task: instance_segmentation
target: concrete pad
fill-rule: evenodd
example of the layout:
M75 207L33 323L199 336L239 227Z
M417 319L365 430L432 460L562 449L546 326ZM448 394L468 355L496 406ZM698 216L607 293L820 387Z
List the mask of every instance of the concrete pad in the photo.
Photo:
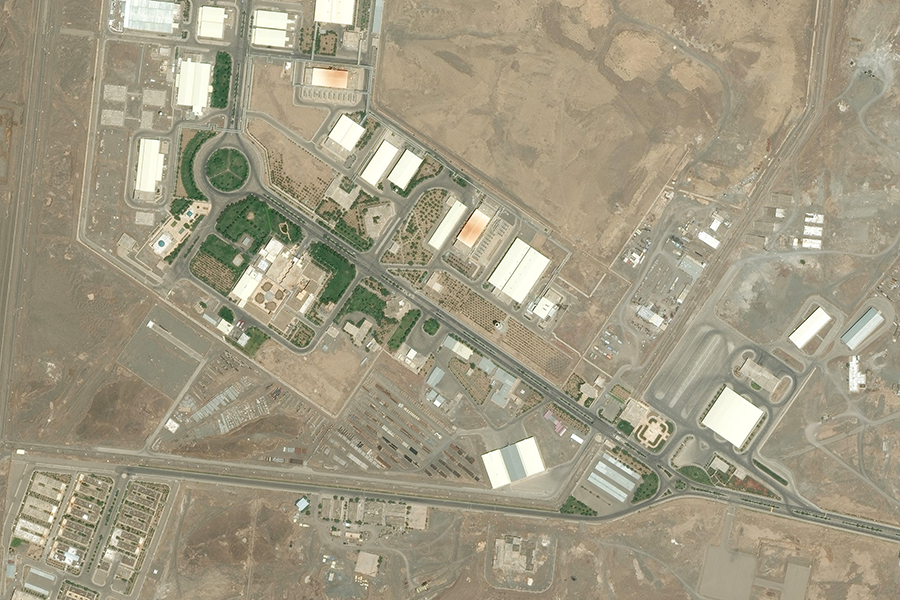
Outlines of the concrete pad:
M729 551L721 546L712 546L707 549L699 591L703 595L716 600L749 600L753 583L757 557L749 554Z

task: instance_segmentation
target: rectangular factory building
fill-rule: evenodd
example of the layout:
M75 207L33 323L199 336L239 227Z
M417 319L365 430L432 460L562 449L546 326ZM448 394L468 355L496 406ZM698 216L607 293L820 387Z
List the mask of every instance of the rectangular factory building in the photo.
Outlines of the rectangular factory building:
M492 216L484 212L480 209L475 210L466 222L459 234L457 240L467 247L472 248L491 221Z
M873 307L868 309L864 315L850 328L841 336L841 341L846 344L851 351L855 351L885 320L881 313Z
M423 162L423 158L418 156L409 150L405 150L400 159L390 173L387 180L402 190L405 190Z
M522 302L541 276L550 262L550 259L531 247L518 237L511 246L488 280L488 282L518 303Z
M176 104L180 106L190 106L193 114L200 115L204 108L208 107L209 97L211 91L210 80L211 82L212 65L208 63L195 62L190 59L181 60L179 72L176 76L175 84L177 89L176 96Z
M319 68L317 67L312 69L311 85L321 87L326 87L336 89L347 89L349 84L349 71L340 69L326 68Z
M377 187L389 167L399 152L398 148L386 140L384 140L359 177L374 187Z
M258 9L254 11L253 20L253 28L252 32L251 43L255 45L283 48L287 47L289 38L287 33L289 17L288 13L283 12Z
M144 138L140 140L135 188L135 192L151 193L155 193L157 184L161 181L165 162L165 154L160 152L161 140L157 139Z
M817 307L815 311L795 329L793 333L789 336L789 340L799 349L803 349L833 318L826 313L822 307Z
M208 6L200 6L198 16L198 26L197 35L201 38L216 39L220 40L224 38L224 25L226 17L226 11L224 7Z
M346 115L342 115L333 128L328 137L336 142L343 148L348 151L352 151L364 133L365 129Z
M172 34L174 30L179 6L173 2L156 0L125 0L122 11L124 29L158 33Z
M354 19L355 0L316 0L315 5L314 20L317 22L330 23L344 25L353 25Z
M741 449L765 412L726 386L716 399L713 405L701 421L701 425L707 427L736 447Z
M516 443L497 449L482 455L482 459L493 490L519 480L544 472L545 467L533 436Z
M446 241L457 229L458 225L467 209L465 205L458 200L453 200L455 201L430 238L427 245L437 252L443 246Z

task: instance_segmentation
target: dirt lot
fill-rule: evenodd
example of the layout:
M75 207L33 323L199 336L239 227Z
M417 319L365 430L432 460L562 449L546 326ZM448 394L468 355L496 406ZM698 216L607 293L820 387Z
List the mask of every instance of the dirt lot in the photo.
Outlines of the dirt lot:
M302 148L298 146L271 125L261 119L257 118L249 121L247 132L262 146L267 158L269 168L268 181L283 190L296 201L312 210L316 209L323 200L325 191L335 174L330 167Z
M57 91L43 95L45 104L29 108L42 111L35 162L44 178L35 179L33 193L42 202L31 202L30 227L24 251L25 272L20 290L15 372L11 383L10 414L10 436L24 440L95 442L87 437L98 431L78 425L89 415L98 392L107 385L120 385L119 373L112 366L130 334L150 308L144 292L72 240L80 195L95 45L92 38L52 34L47 50L54 58L48 62L44 75L48 78L47 89ZM130 437L146 430L156 419L157 402L150 397L150 413L125 414L134 398L118 396L106 404L114 421L103 435L103 442L132 447L143 441ZM61 11L72 9L73 3L51 3L51 29L62 20ZM4 51L22 51L26 41L20 24L13 29L19 41L5 47ZM12 15L19 24L28 23L28 14Z
M277 342L270 340L263 345L255 357L257 362L332 416L337 415L367 371L371 368L373 361L361 364L366 357L364 352L352 346L345 336L339 335L336 339L326 336L315 351L303 356L297 356Z
M889 598L898 581L895 544L731 506L732 519L726 518L726 505L699 499L677 500L605 524L579 524L551 519L533 520L480 512L429 508L424 530L397 531L379 524L392 507L369 497L364 500L366 525L350 526L364 534L360 542L349 540L326 519L315 508L338 498L308 495L312 510L309 516L297 512L292 504L304 491L281 492L189 483L181 485L151 568L160 570L158 576L148 578L141 599L194 597L205 599L235 597L308 599L329 597L390 599L409 596L414 588L428 582L430 592L443 600L479 598L514 600L537 597L576 599L697 598L709 546L750 554L756 560L753 576L778 584L784 580L787 563L811 566L806 598L817 600L856 598ZM519 567L507 558L502 565L495 560L497 544L514 537L535 543L535 567L528 572L524 559ZM361 550L379 555L377 576L363 578L369 591L353 579L354 563ZM486 577L504 588L491 587ZM348 498L356 508L359 499ZM531 590L527 578L534 578Z
M311 140L327 114L325 110L308 106L297 106L293 104L292 69L285 70L283 62L269 63L261 59L253 60L253 81L250 96L249 110L267 114L305 139Z
M386 5L384 53L376 96L378 106L403 121L480 174L540 215L555 215L552 222L573 245L591 247L605 265L610 263L688 147L696 154L721 135L691 175L698 192L714 195L746 175L766 154L769 140L782 134L786 124L798 114L806 81L808 33L812 2L773 5L762 14L750 0L733 0L709 9L689 3L650 1L575 3L524 2L497 6L474 2L448 4L431 0L409 0ZM723 112L725 90L730 96L730 111ZM660 32L678 32L674 38Z
M569 293L566 312L554 330L554 335L568 345L583 354L589 348L590 343L606 322L628 289L628 283L620 277L607 270L592 295L586 296L573 287L565 284L561 286Z

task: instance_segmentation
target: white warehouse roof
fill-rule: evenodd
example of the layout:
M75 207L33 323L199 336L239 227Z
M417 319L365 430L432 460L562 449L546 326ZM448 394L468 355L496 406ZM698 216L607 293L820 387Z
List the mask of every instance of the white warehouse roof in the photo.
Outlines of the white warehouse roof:
M125 0L122 12L124 29L170 34L173 32L178 8L174 2L155 0Z
M289 15L285 12L281 12L257 9L254 13L251 43L255 45L285 48L288 44L288 34L287 34Z
M488 282L518 303L522 302L550 263L550 259L531 247L518 237L511 246L488 280Z
M789 339L797 348L802 350L807 344L811 340L832 320L832 317L825 312L823 308L819 307L805 320L801 323L789 337Z
M203 109L208 106L212 65L208 63L196 62L188 59L181 61L179 73L176 77L176 104L182 106L191 106L194 114L201 114Z
M263 274L262 272L253 267L249 267L242 276L232 290L231 295L238 299L237 303L239 307L244 307L250 296L254 292L262 278Z
M872 307L849 329L842 335L841 340L849 347L851 351L855 351L885 320L881 313L876 308Z
M164 166L165 155L160 152L161 140L145 138L140 140L135 190L139 192L146 192L150 193L155 192L157 183L161 180Z
M458 200L454 200L454 202L450 209L432 235L428 242L428 246L436 251L440 249L453 232L454 233L467 209L465 205Z
M365 129L346 115L342 115L333 128L328 137L336 142L347 151L352 151L364 133Z
M419 157L409 150L405 150L399 161L388 176L388 180L402 190L405 190L414 175L415 175L423 161L423 158Z
M355 0L316 0L315 5L314 21L321 22L348 25L352 25L354 21L354 16Z
M366 167L361 174L361 178L372 186L377 187L391 163L399 152L398 148L389 142L385 140L381 144Z
M702 419L701 424L709 428L737 448L741 448L763 415L763 411L726 386L718 397L709 411Z
M493 489L499 488L508 484L545 471L545 467L536 444L534 437L529 437L517 443L497 449L482 455L483 462Z
M224 24L226 16L226 11L224 7L208 6L201 6L199 12L198 37L214 39L224 39Z

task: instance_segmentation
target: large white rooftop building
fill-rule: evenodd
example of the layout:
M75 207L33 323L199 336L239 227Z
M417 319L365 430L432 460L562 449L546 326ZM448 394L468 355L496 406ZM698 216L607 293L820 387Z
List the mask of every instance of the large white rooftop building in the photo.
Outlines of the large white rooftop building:
M352 25L354 21L355 0L316 0L315 7L314 20L318 22L331 23L343 25Z
M803 349L833 318L824 311L823 307L817 307L815 311L797 327L788 339L799 349Z
M402 190L405 190L423 162L423 158L418 156L409 150L405 150L400 159L390 173L387 180L392 183Z
M203 109L209 105L209 96L211 91L210 80L211 82L212 65L208 63L195 62L190 59L181 60L179 72L176 76L176 104L180 106L190 106L192 111L196 115L202 114Z
M364 133L365 129L346 115L341 115L330 133L328 137L337 143L343 148L348 151L352 151Z
M226 17L226 11L224 7L208 6L201 6L199 9L197 35L202 38L215 39L220 40L224 38L224 25Z
M539 279L551 260L533 248L518 237L511 246L488 280L488 282L518 303L522 302Z
M165 154L160 152L161 140L148 138L140 139L135 190L136 192L149 193L155 193L157 184L161 181L165 162Z
M253 14L253 27L251 37L251 43L255 45L282 48L287 47L289 41L288 30L289 14L285 12L256 9Z
M386 140L384 140L359 177L374 187L377 187L389 167L399 152L398 148Z
M841 341L845 343L851 351L854 351L863 344L866 340L885 320L882 314L876 309L872 307L849 329L841 336Z
M737 448L742 447L764 414L762 410L726 386L716 399L713 405L703 418L701 424L710 429Z
M530 437L517 443L497 449L482 455L483 462L493 489L501 487L522 479L544 472L545 467L534 438Z
M122 8L123 24L125 29L157 33L171 34L174 30L179 5L169 1L153 0L125 0Z
M451 235L456 232L458 226L467 208L464 204L456 199L448 212L444 217L428 241L427 245L436 251L440 249Z

